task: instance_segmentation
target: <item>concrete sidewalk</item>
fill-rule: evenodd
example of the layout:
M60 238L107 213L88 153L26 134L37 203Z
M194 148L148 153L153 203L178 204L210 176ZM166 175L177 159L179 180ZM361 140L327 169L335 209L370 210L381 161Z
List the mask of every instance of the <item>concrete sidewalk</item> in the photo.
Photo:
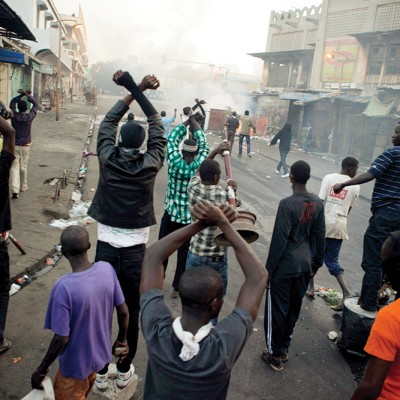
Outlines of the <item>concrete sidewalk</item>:
M72 104L66 102L60 111L61 116L60 121L55 122L55 112L39 113L33 123L32 130L32 143L31 154L28 167L28 190L20 194L19 200L11 199L12 225L12 233L24 248L27 254L23 256L16 247L11 244L9 248L10 257L11 277L15 278L24 274L34 268L41 268L44 260L48 254L53 252L54 246L58 244L60 232L57 228L48 227L48 223L52 220L51 216L45 214L46 209L53 208L55 203L61 209L69 209L71 194L75 187L80 164L82 159L82 151L86 142L90 123L95 111L94 107L86 105L80 101L76 101ZM60 197L54 200L57 185L52 185L43 182L56 178L62 178L65 170L67 183L65 188L60 190Z

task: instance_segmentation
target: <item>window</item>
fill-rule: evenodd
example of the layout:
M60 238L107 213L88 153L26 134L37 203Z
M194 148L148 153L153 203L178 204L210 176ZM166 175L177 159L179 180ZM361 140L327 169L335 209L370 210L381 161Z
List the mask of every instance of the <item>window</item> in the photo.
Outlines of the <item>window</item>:
M380 75L383 62L384 54L384 47L382 46L371 46L370 49L368 58L367 71L367 75Z
M395 75L399 75L400 73L400 45L398 46L393 46L389 47L387 65L387 69L386 73L388 74Z

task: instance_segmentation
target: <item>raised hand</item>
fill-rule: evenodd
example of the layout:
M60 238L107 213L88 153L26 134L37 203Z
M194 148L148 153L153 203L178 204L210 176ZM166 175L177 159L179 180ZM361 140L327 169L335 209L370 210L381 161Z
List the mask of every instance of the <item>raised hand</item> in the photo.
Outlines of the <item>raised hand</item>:
M223 212L225 216L228 220L230 223L234 222L237 218L239 214L238 213L234 207L228 203L221 205L220 208ZM234 180L231 180L235 183L237 183L233 181Z
M234 207L233 207L228 204L224 204L219 207L214 205L208 201L201 201L191 208L191 212L194 218L203 222L209 225L218 225L222 223L227 221L232 222L237 218L237 213Z
M134 84L134 81L132 77L129 73L130 72L124 72L121 70L119 70L115 73L114 74L112 80L118 85L126 88L131 87L132 84Z
M196 121L200 123L203 119L204 118L203 114L199 111L198 111L193 114L195 115L193 115L196 120Z
M147 75L141 80L143 81L139 84L139 88L143 91L142 92L146 90L146 89L155 90L160 86L160 83L158 79L153 75Z

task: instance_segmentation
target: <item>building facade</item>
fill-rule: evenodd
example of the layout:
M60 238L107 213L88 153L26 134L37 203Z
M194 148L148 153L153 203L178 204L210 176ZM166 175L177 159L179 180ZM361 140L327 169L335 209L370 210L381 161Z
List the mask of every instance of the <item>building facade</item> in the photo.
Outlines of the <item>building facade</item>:
M0 85L2 99L13 97L18 89L31 89L34 95L42 106L46 108L52 108L55 104L57 79L57 74L60 73L59 88L61 101L65 101L80 92L84 75L87 65L87 45L85 25L81 8L76 16L64 15L59 13L52 0L7 0L7 2L21 18L36 38L36 42L21 40L3 40L3 45L14 47L18 51L23 52L30 61L27 65L19 66L12 64L6 68L12 70L9 88L5 89ZM59 56L61 61L59 69L58 64Z
M367 163L390 144L390 134L399 111L400 85L400 1L386 0L324 0L321 5L284 12L271 12L266 52L251 54L264 60L263 85L266 90L279 93L279 98L287 101L288 119L294 126L296 139L301 146L307 122L311 122L315 135L315 151L342 155L352 155Z

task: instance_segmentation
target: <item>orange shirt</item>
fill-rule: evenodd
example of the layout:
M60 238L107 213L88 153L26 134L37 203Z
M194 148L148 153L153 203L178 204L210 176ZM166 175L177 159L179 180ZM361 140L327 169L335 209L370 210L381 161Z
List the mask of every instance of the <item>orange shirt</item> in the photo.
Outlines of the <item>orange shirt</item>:
M371 355L386 361L393 362L384 383L380 396L377 398L380 400L396 400L400 399L400 298L388 306L380 310L372 327L370 335L364 350Z

